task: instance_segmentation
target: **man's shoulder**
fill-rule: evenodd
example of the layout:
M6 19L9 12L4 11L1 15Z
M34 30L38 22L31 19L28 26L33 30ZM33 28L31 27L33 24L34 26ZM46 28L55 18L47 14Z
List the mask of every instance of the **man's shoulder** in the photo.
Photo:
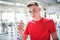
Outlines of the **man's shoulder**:
M53 19L42 17L42 22L47 23L54 21L53 20ZM34 20L30 20L28 23L28 24L33 23L34 23Z
M35 21L31 20L27 23L29 24L34 22Z
M53 20L54 19L44 18L43 17L43 22L42 23L47 26L49 26L49 25L54 23Z
M49 22L53 21L53 19L47 18L43 18L43 22Z

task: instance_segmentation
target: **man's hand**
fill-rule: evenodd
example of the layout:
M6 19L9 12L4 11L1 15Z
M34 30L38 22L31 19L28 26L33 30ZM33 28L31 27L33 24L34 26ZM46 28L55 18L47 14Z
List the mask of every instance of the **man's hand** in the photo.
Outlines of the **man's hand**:
M20 39L23 40L24 36L23 34L24 26L23 20L22 22L21 20L19 25L17 25L17 27L20 35Z
M20 40L26 40L28 35L24 34L23 33L24 29L24 25L23 21L20 21L20 24L18 25L17 26L20 36Z
M20 24L16 26L19 26L17 27L19 32L21 32L19 33L23 32L24 28L24 24L23 21L20 21Z
M24 27L24 23L20 23L20 25L18 25L18 29L20 36L20 40L26 40L28 35L24 34L23 33Z

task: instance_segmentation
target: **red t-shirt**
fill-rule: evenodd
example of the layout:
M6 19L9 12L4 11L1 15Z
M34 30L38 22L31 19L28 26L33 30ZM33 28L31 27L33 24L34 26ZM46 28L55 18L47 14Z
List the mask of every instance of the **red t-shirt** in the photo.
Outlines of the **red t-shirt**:
M29 33L31 40L50 40L50 33L52 33L56 32L56 30L53 20L50 20L45 18L41 18L39 21L35 21L33 20L29 22L27 26L25 32L24 30L24 34L28 35Z

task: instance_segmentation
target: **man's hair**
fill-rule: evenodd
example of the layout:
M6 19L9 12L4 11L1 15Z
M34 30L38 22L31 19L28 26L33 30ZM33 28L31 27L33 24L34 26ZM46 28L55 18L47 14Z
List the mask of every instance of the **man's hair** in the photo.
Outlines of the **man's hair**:
M27 8L28 7L35 5L35 6L39 6L38 2L32 1L34 2L30 2L27 4Z

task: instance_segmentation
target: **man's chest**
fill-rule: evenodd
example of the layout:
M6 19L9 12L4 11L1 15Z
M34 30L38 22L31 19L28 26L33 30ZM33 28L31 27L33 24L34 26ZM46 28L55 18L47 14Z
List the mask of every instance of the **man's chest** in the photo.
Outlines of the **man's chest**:
M30 33L40 33L46 31L48 29L48 25L47 27L46 24L41 23L37 22L38 23L31 23L28 29Z

